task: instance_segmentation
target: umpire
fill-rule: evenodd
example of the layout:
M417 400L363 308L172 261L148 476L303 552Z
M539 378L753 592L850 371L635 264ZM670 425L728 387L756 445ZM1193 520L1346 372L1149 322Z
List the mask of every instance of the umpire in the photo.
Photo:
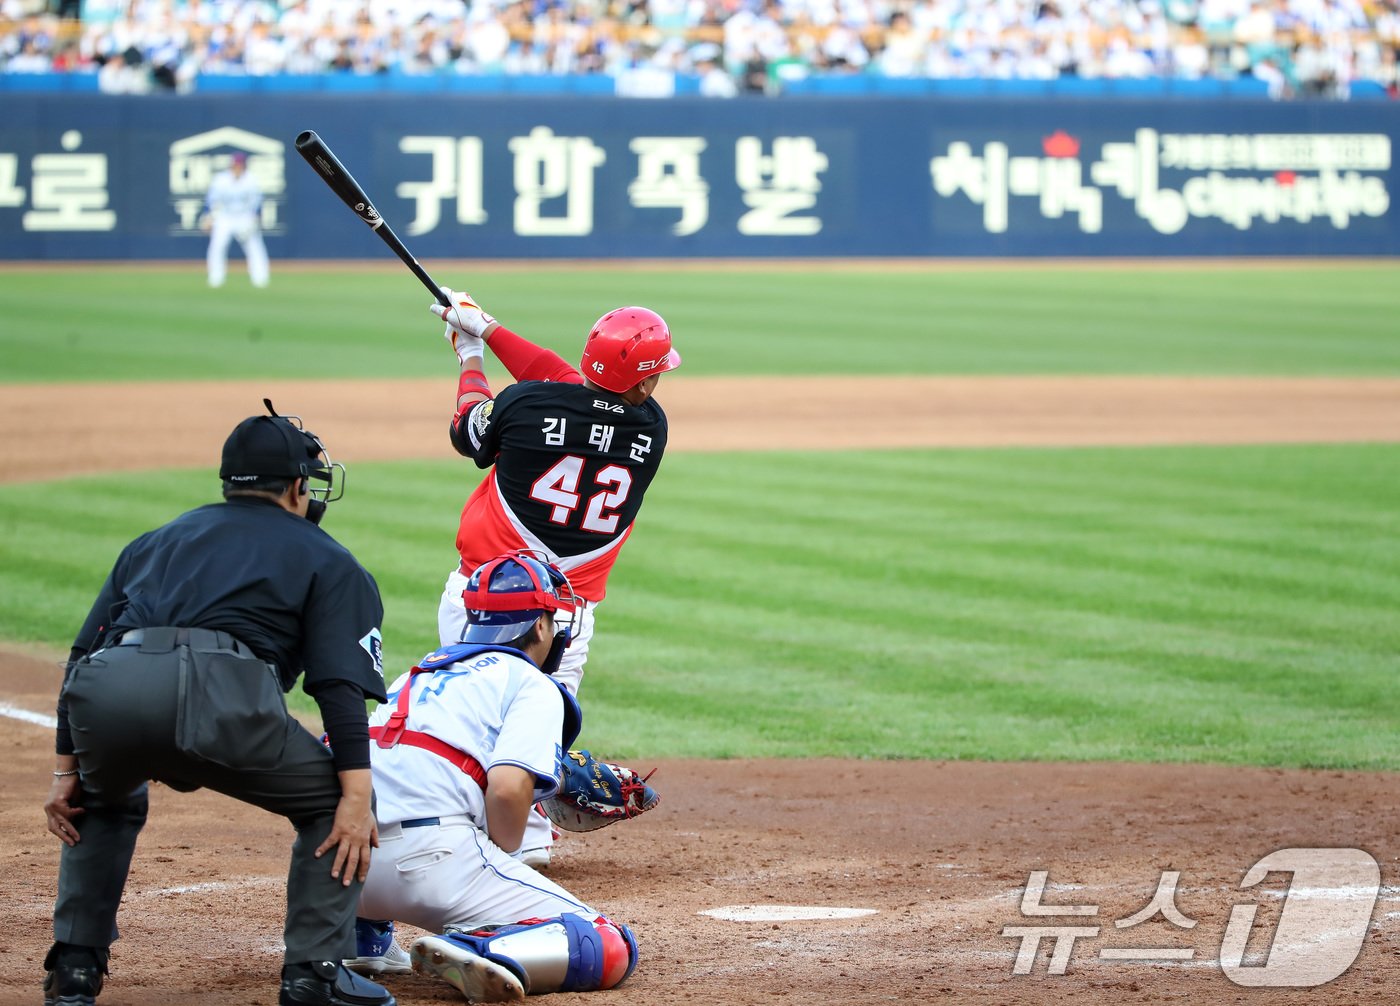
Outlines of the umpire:
M373 813L365 699L385 701L379 626L383 609L375 581L350 553L316 525L343 488L343 470L295 417L281 417L266 400L269 415L244 419L224 443L221 468L224 502L199 507L136 539L122 551L75 641L57 708L56 770L45 808L49 830L63 841L54 916L54 944L45 959L45 1006L91 1006L102 987L111 943L117 938L116 916L136 842L148 814L148 779L186 793L204 786L288 818L297 831L288 878L280 1004L394 1006L389 991L344 969L339 962L354 955L354 912L377 837ZM330 745L329 749L288 714L283 696L304 673L303 687L318 703Z

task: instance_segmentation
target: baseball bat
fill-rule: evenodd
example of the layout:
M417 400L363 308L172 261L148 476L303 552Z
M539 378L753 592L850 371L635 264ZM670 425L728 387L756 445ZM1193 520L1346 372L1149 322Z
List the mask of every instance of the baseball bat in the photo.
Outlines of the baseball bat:
M398 237L374 206L363 189L316 132L306 129L296 137L294 144L297 151L341 200L383 240L444 307L451 307L451 301Z

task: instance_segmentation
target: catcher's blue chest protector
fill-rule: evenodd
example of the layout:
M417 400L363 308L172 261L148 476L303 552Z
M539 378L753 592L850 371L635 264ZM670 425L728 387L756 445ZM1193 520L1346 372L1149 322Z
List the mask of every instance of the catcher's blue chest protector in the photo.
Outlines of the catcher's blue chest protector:
M424 657L417 666L424 670L431 672L458 662L469 660L483 653L497 652L515 656L534 666L533 661L520 650L496 644L468 643L454 643L438 649ZM555 685L564 701L564 715L561 742L561 749L569 750L581 731L582 711L577 699L559 682L549 676L550 682Z

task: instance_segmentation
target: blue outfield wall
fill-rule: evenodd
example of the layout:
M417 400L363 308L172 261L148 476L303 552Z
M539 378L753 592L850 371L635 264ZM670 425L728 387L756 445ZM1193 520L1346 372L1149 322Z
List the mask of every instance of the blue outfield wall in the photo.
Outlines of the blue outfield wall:
M958 256L1394 255L1400 252L1400 220L1391 198L1400 183L1391 155L1400 131L1400 106L1389 103L841 97L629 100L610 97L440 94L124 96L9 93L0 120L0 259L198 258L205 248L199 217L207 180L241 150L266 193L262 217L274 258L372 258L388 252L298 157L292 143L302 129L315 128L369 192L380 212L420 258Z

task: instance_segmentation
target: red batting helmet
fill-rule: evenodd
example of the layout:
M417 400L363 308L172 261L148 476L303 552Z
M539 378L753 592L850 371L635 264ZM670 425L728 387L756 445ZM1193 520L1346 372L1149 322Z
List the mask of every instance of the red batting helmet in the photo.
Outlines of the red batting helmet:
M679 353L672 348L671 335L665 321L656 313L646 308L632 306L614 309L600 317L588 334L583 351L581 367L584 377L601 387L617 393L626 392L651 375L675 369L682 362Z

